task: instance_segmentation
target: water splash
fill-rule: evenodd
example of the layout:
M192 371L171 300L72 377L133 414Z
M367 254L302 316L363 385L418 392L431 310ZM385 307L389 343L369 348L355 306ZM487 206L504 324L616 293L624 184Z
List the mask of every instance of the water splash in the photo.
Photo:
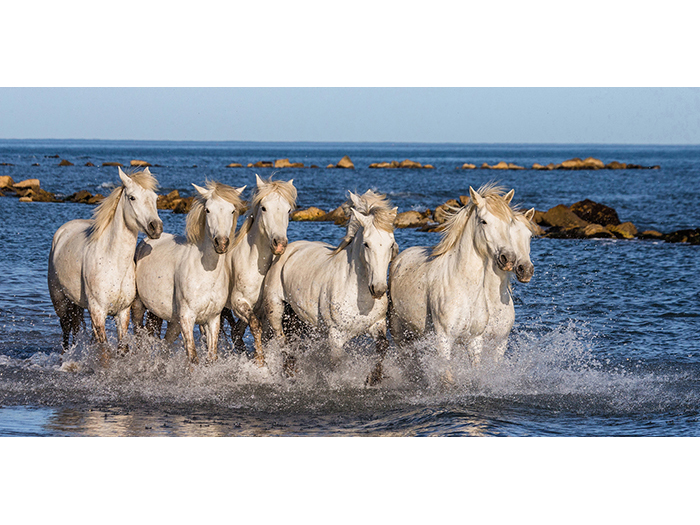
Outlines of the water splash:
M403 350L392 345L383 361L385 378L378 387L365 387L365 379L378 359L371 341L363 339L348 347L345 358L332 367L325 343L315 340L300 341L285 350L295 353L297 373L291 378L285 374L283 349L270 345L266 353L267 366L259 368L249 353L237 354L222 344L217 362L190 366L180 342L169 348L161 339L128 337L129 353L112 358L108 366L104 368L86 334L65 354L38 352L26 359L0 356L0 404L11 404L144 407L176 407L187 410L241 410L291 414L298 413L330 414L344 412L363 413L413 407L418 409L450 406L477 411L487 406L501 409L514 406L595 415L655 412L698 405L697 378L671 371L654 371L634 365L612 364L598 357L600 342L585 328L571 323L546 332L530 328L512 333L509 350L502 361L471 367L464 353L455 352L450 363L441 362L429 337ZM445 382L445 371L450 368L453 381Z

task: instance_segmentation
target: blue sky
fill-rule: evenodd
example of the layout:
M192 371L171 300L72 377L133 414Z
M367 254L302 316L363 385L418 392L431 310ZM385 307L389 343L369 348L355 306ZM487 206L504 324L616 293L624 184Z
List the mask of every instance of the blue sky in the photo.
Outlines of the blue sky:
M405 87L343 88L334 87L314 88L103 88L48 87L38 88L0 88L0 138L179 140L326 141L450 142L465 143L610 143L633 144L700 144L700 88L432 88Z

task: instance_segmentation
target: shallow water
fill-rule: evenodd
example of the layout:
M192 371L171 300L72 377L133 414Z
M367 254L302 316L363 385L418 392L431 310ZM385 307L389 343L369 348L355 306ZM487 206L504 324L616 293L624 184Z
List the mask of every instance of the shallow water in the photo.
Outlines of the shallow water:
M107 370L99 367L87 334L62 358L60 354L60 328L46 288L46 264L53 232L66 220L89 217L93 207L77 204L24 204L11 197L0 198L0 287L0 435L43 436L224 436L301 435L328 436L368 435L413 436L700 436L700 322L700 247L644 241L534 239L530 250L536 273L530 284L513 283L517 318L504 362L473 369L459 359L453 365L455 384L443 384L443 368L429 339L417 342L412 352L401 353L392 345L384 365L387 377L378 388L365 388L363 381L376 359L371 341L359 340L348 348L347 357L337 368L329 367L324 343L307 342L298 349L299 373L292 381L282 375L279 350L271 347L266 371L256 368L249 354L235 354L227 337L221 341L219 362L188 369L181 345L166 349L160 341L131 339L129 355L114 358ZM0 167L0 175L40 179L45 190L68 194L83 189L106 194L117 181L116 168L85 168L84 162L149 160L165 194L173 188L187 194L190 182L201 184L206 177L235 185L254 185L254 173L296 181L300 205L331 209L343 202L345 189L363 191L368 188L387 193L400 210L430 208L495 178L515 190L517 202L542 210L588 198L615 207L622 221L632 220L640 230L652 228L665 232L700 226L699 147L328 144L148 143L84 141L0 141L0 161L15 164ZM523 164L558 162L576 156L662 166L660 170L611 172L457 171L460 164L505 161ZM290 223L289 239L318 239L336 243L345 232L330 223ZM225 169L228 163L286 158L322 169ZM371 170L368 163L408 158L437 166L435 170ZM437 243L438 235L402 229L395 233L401 248ZM159 211L167 232L182 232L185 216ZM347 154L355 162L356 170L328 170L323 167ZM77 164L59 169L54 153Z

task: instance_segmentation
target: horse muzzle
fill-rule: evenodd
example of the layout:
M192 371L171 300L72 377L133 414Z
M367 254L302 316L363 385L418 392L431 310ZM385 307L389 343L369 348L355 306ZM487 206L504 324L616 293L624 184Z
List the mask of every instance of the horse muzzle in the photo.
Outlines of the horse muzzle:
M515 273L517 278L519 282L525 283L529 282L534 274L534 265L531 263L520 263L515 268Z
M214 248L217 254L223 254L227 252L229 247L230 242L228 237L218 237L214 239Z
M163 231L163 225L162 221L156 221L154 220L149 223L146 229L146 233L150 239L158 239L161 235Z
M369 290L371 294L374 299L380 299L386 293L388 288L386 284L382 283L377 285L371 284L369 286Z
M284 239L273 239L271 243L271 248L274 255L281 255L285 252L288 242L286 238Z
M500 270L508 272L513 270L516 260L515 254L513 252L501 251L498 255L496 259L497 264Z

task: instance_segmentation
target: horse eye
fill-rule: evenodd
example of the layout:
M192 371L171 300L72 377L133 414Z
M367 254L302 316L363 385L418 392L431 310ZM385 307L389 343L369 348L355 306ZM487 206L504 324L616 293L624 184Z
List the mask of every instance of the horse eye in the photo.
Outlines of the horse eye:
M481 219L480 222L482 225L486 225L487 223L485 220Z
M208 213L210 213L210 210L207 208L205 208L205 212Z
M364 242L364 246L365 248L369 248L369 246L367 242Z
M266 212L266 207L262 206L264 207L261 207L261 210L264 212Z
M132 195L133 196L129 196L129 199L132 201L136 200L134 196Z

